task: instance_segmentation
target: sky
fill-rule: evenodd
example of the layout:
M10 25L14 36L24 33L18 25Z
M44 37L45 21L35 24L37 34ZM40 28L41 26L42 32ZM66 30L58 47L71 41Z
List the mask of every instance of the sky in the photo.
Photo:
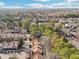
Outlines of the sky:
M27 9L32 8L36 8L40 9L41 8L46 9L59 8L79 8L79 0L0 0L0 8L26 8Z

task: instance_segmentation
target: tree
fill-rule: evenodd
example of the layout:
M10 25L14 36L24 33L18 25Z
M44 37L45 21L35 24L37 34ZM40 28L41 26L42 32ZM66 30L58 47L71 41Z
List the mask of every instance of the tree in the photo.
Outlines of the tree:
M46 28L44 32L44 35L50 37L51 37L52 33L53 33L52 29L48 28Z
M72 54L70 57L70 59L79 59L79 55L77 54Z
M70 55L75 54L79 54L79 53L74 53L79 51L78 49L73 47L74 46L63 39L65 38L61 37L63 36L59 37L59 34L56 33L56 35L55 33L53 37L54 39L53 38L54 46L52 49L53 53L58 53L56 54L60 55L61 59L70 59L70 56L73 57Z
M21 21L22 25L23 30L25 27L25 29L29 29L30 19L28 18L26 20L25 18L22 22Z
M36 36L36 34L40 32L39 27L38 29L38 25L34 25L30 26L29 30L31 35Z

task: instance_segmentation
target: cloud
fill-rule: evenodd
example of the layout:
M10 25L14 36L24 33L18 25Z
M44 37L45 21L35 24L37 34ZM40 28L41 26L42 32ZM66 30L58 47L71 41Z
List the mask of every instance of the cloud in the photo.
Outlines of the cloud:
M55 8L62 7L66 7L66 3L54 3L50 4L29 4L27 5L31 8L50 8L48 9Z
M32 8L49 8L49 5L39 4L28 4L28 6L30 6Z
M68 7L67 3L63 2L59 2L61 3L54 3L48 6L51 6L51 8L67 8Z
M16 6L6 6L4 2L0 2L0 8L6 8L10 9L14 8L18 8L19 9L24 7Z
M0 2L0 6L6 5L2 2Z
M60 2L62 3L58 3L46 4L29 4L27 5L31 8L42 9L46 9L59 8L79 8L79 4L73 4L69 5L69 4L65 2Z
M1 6L0 8L4 8L13 9L15 8L20 9L24 7L16 6Z
M79 7L79 0L65 0L67 5L69 6L67 7Z
M45 2L50 0L33 0L39 2Z
M67 0L67 2L79 2L79 0Z
M67 3L79 3L79 0L66 0Z
M53 3L52 6L65 6L67 4L65 3Z

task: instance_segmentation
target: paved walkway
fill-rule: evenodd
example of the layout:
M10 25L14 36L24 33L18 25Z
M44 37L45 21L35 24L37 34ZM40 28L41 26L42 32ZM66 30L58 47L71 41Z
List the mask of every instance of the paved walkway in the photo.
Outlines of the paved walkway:
M17 57L19 59L25 59L29 57L29 55L24 52L20 53L22 54L15 53L17 54L0 54L1 58L4 59L9 59L9 57Z

